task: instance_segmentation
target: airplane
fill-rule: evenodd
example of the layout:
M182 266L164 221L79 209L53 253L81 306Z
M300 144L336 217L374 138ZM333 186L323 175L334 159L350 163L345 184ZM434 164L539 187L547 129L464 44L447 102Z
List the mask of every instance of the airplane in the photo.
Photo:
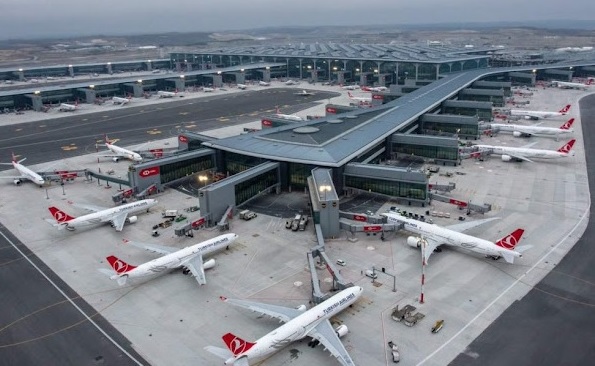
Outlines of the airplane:
M487 257L497 260L502 257L509 263L513 263L515 258L522 257L522 252L529 248L529 246L520 247L514 250L525 230L518 228L510 234L495 242L465 234L463 232L479 225L495 220L496 218L492 218L451 225L444 227L404 217L397 213L387 212L380 215L387 217L388 222L398 225L403 225L403 229L412 233L419 235L419 237L415 237L411 236L407 238L407 244L412 247L419 248L425 243L423 260L427 264L428 260L431 255L439 246L444 244L459 247L467 250L485 255Z
M262 86L269 86L271 85L270 82L260 81L259 80L259 85Z
M388 88L383 86L375 87L369 87L365 86L361 88L362 91L375 92L382 92L388 90Z
M65 228L71 232L80 227L95 224L109 222L112 227L117 231L122 231L123 227L126 222L133 223L137 221L137 216L127 216L145 210L148 212L150 208L159 202L154 199L146 199L111 208L107 208L89 205L77 205L88 211L94 212L78 217L73 217L53 206L49 208L54 220L48 219L45 220L60 230Z
M296 121L303 121L305 120L296 115L292 114L291 115L285 114L280 113L280 112L279 108L276 108L276 114L274 114L275 117L280 118Z
M205 87L203 87L203 92L214 92L215 90L215 88Z
M351 94L351 92L348 92L349 99L356 101L360 103L371 103L372 99L371 97L356 97Z
M243 90L247 89L248 87L248 85L244 84L237 84L237 88Z
M299 82L298 81L288 80L285 83L285 85L299 85Z
M159 97L160 98L172 98L176 96L177 95L177 91L175 92L162 91L158 91L157 94Z
M570 103L563 108L557 112L540 111L518 110L511 110L510 113L511 116L520 116L526 119L536 120L542 118L547 118L555 116L561 116L565 115L571 107Z
M340 87L345 90L356 90L360 88L359 85L347 85Z
M320 343L344 366L353 366L354 362L340 340L348 331L347 326L341 325L334 329L329 320L358 300L364 288L358 286L354 286L343 290L330 298L306 311L306 306L302 305L297 308L290 308L282 306L265 304L243 300L229 299L225 297L220 297L224 302L278 319L285 324L270 332L253 343L244 340L230 333L225 334L222 338L228 349L211 346L204 347L206 350L223 359L225 365L244 366L249 366L249 362L263 359L294 341L302 339L308 336L315 340L310 343L315 345Z
M553 81L551 82L555 84L560 88L565 88L569 89L570 88L587 90L591 87L595 86L595 85L592 84L593 80L592 79L588 79L586 84L580 83L571 82L557 81Z
M74 111L78 109L78 103L72 104L65 103L61 103L58 110L61 111L65 112L70 111Z
M110 142L110 141L105 133L104 137L105 145L114 155L101 155L107 157L111 157L114 162L118 162L121 158L125 158L136 162L140 162L143 160L140 154L130 150L117 146Z
M16 157L13 152L12 157L12 163L0 163L0 165L11 165L22 175L18 176L4 176L0 177L6 179L13 179L14 185L20 185L23 180L28 180L33 182L41 187L45 184L45 180L42 176L21 164L26 158L19 160L18 161Z
M506 162L511 161L523 161L534 162L531 159L537 158L542 159L550 159L563 158L575 155L575 151L571 151L576 140L573 139L569 141L556 151L552 150L536 149L525 147L492 146L490 145L475 145L479 150L479 151L471 153L471 157L480 157L485 154L492 154L501 155L501 159Z
M123 98L114 96L112 99L113 104L117 104L122 105L128 104L131 100L130 98Z
M554 136L557 138L560 136L572 134L574 131L571 127L575 119L571 118L561 126L559 128L549 127L543 127L535 125L531 126L527 126L511 124L490 124L491 129L495 130L497 132L504 131L508 132L512 132L514 137L529 137L533 135L539 135Z
M192 273L200 285L206 285L205 273L204 270L215 267L215 261L213 258L203 263L203 256L227 247L237 239L238 235L232 233L221 235L216 237L182 249L173 248L154 244L150 244L138 243L125 240L125 243L133 245L143 249L164 255L153 260L137 266L130 265L114 256L106 257L109 263L113 269L113 271L105 269L99 271L109 275L111 280L116 280L120 286L123 286L128 278L145 277L173 269L182 268L184 274Z
M311 96L315 95L315 93L306 91L307 90L303 90L300 92L294 93L294 95L301 96Z

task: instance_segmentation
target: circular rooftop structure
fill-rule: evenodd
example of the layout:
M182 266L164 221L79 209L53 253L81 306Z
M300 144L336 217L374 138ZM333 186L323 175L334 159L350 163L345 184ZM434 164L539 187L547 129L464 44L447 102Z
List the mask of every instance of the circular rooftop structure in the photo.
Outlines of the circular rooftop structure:
M319 128L310 126L303 126L305 127L300 127L293 129L293 132L300 134L305 134L314 133L319 131Z
M341 119L334 119L326 121L331 124L336 124L343 123L343 120Z

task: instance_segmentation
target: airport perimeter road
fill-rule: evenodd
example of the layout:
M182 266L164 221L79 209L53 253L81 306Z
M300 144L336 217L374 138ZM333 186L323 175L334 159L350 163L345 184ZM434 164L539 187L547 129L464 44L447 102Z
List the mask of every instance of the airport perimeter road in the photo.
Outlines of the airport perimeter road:
M74 112L63 112L60 118L43 120L15 125L0 126L0 161L8 162L12 152L27 158L27 164L36 164L96 152L95 141L101 139L105 132L112 138L120 139L118 144L123 146L139 144L151 140L162 139L177 135L178 128L184 128L184 124L192 124L192 131L204 131L258 120L265 115L275 113L276 106L280 107L282 113L290 114L313 106L315 102L339 96L336 92L316 91L313 96L306 97L294 95L300 89L290 88L268 88L263 90L234 93L217 92L212 96L197 98L178 98L172 102L145 105L137 107L133 105L124 106L120 109L78 115ZM67 113L73 113L67 117L62 117ZM9 167L1 166L0 171Z
M582 237L558 265L521 300L512 305L473 342L469 346L466 351L458 356L450 365L455 366L480 365L583 365L592 364L595 359L595 252L592 239L595 235L595 224L590 221ZM595 120L595 93L581 99L580 107L588 176L591 198L594 194L595 178L595 127L590 122ZM594 213L591 204L590 217Z
M0 322L0 365L148 365L146 361L129 346L129 342L62 281L7 230L4 226L0 225ZM116 346L113 342L117 342L120 346Z

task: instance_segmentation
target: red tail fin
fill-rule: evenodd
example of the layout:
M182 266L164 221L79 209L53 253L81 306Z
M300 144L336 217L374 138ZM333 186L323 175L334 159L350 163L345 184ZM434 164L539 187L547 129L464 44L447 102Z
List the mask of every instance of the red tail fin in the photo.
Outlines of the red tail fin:
M501 239L495 243L496 245L506 249L513 250L520 240L524 232L524 230L519 228L520 229L517 229L512 233Z
M564 114L568 112L571 107L571 105L569 104L567 105L558 112Z
M571 118L560 127L560 129L566 130L570 129L570 128L574 122L575 119L573 118Z
M574 139L572 139L563 146L557 150L557 152L566 153L566 154L570 152L576 140Z
M348 95L351 99L353 96L351 93L351 92L348 91Z
M57 208L53 206L49 208L49 212L50 211L53 217L58 223L62 223L70 221L74 219L75 218L71 216Z
M226 333L222 338L229 350L236 356L246 352L256 344L254 343L248 342L236 336L231 333Z
M130 265L121 260L114 256L110 256L105 259L107 259L109 263L116 272L116 273L120 274L128 272L136 268L136 266Z
M12 162L17 163L18 161L17 162L17 157L15 155L13 151L12 153Z
M586 83L586 85L592 85L592 84L594 80L595 79L589 78Z
M104 134L104 140L106 144L110 144L111 143L107 135L108 134Z

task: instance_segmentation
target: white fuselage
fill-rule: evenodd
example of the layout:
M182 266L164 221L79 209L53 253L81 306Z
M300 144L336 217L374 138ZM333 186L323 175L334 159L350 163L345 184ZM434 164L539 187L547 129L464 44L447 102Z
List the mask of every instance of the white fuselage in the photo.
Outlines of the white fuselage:
M12 163L15 170L17 170L22 176L31 181L41 186L45 183L45 180L40 175L23 165L15 161L12 162Z
M133 161L142 161L142 157L137 153L127 149L108 143L105 143L106 147L113 153L117 155Z
M66 229L73 230L79 227L96 224L109 221L109 218L115 215L124 213L133 214L144 210L148 210L158 202L154 199L147 199L130 203L85 215L78 217L66 222Z
M348 97L352 100L354 100L360 102L371 102L372 100L372 98L370 97L358 97L351 95Z
M534 149L530 148L512 147L501 146L479 145L475 145L481 150L489 150L493 154L507 156L521 156L530 159L534 158L545 159L551 159L562 158L570 156L574 156L574 151L571 150L569 153L560 152L553 150Z
M119 104L123 105L129 103L131 99L118 97L113 97L112 100L114 104Z
M398 224L403 224L405 230L423 237L430 237L438 243L462 248L467 250L485 255L497 257L501 256L501 251L506 250L515 257L519 257L522 255L516 251L502 248L490 241L452 230L432 224L427 223L412 219L409 219L397 214L386 213L385 215L389 221Z
M205 255L216 251L225 248L236 240L238 236L235 234L225 234L203 242L187 247L175 252L168 254L145 263L138 266L132 270L121 274L115 274L110 279L116 279L119 277L127 277L132 278L150 276L165 271L181 267L193 258L199 255Z
M323 321L336 315L353 303L361 296L363 289L357 285L346 289L340 292L323 302L296 317L257 340L254 345L247 351L229 359L224 363L227 365L233 364L239 358L246 357L250 360L263 358L279 350L292 342L304 338L314 328Z
M528 126L509 124L491 124L491 128L498 131L515 132L522 134L529 135L534 135L561 136L569 135L575 132L571 129L566 129L550 127L532 126Z
M296 115L281 114L278 113L274 115L276 116L276 117L289 120L298 121L302 121L304 120L300 117Z
M175 96L177 94L173 92L162 91L158 91L158 96L161 98L171 98Z
M60 104L59 109L61 111L72 111L76 110L76 105L69 104L65 103L61 103L63 104Z
M547 118L555 116L561 116L565 115L565 113L557 112L539 111L521 110L511 110L510 112L511 116L518 116L538 118Z
M561 88L569 88L582 89L587 90L592 85L586 84L570 82L558 81L552 81L555 83Z

